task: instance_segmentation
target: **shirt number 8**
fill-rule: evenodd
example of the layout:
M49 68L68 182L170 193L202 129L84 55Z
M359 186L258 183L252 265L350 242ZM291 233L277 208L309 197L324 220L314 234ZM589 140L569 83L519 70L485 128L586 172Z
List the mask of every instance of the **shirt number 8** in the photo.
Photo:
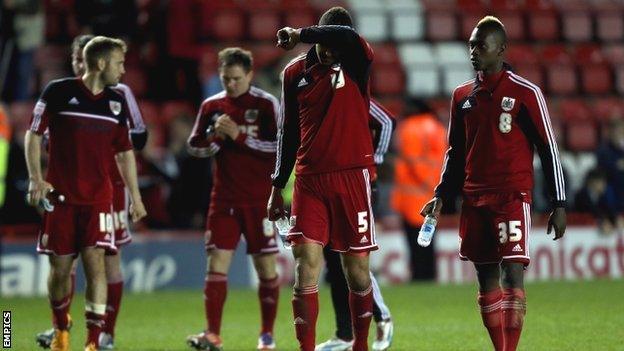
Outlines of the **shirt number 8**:
M512 115L506 112L502 112L499 118L499 129L502 133L506 133L505 134L510 132L512 128L511 124L512 122Z

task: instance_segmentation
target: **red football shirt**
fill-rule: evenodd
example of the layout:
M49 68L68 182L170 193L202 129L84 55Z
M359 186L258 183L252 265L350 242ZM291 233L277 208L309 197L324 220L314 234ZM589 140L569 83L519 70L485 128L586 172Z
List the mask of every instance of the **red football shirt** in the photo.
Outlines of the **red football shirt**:
M329 66L320 64L314 47L307 53L296 58L287 65L283 72L282 89L282 108L279 126L278 157L272 183L277 187L283 188L287 182L296 158L295 174L299 175L331 172L374 165L373 144L369 127L369 72L373 57L373 51L366 41L350 27L332 26L315 26L302 29L300 37L303 43L320 43L337 51L340 58L339 63Z
M227 97L224 91L206 99L201 106L191 135L188 141L190 154L202 157L215 156L216 166L212 198L220 204L257 206L266 204L271 189L270 176L275 162L276 144L276 119L279 109L279 102L274 96L258 88L252 86L248 92L236 98ZM236 140L215 138L207 129L213 125L217 117L223 114L227 114L238 124L240 133Z
M130 150L132 146L129 139L126 119L130 116L123 96L107 87L99 94L93 95L80 78L67 78L50 82L41 95L34 109L30 127L31 132L41 135L49 128L49 161L46 179L59 193L65 195L67 204L82 205L112 202L112 190L110 174L110 162L115 153Z
M533 156L535 148L539 155L553 205L562 207L566 199L564 180L556 141L545 100L538 86L508 70L504 70L496 74L488 76L481 75L457 87L453 94L451 105L451 117L449 123L449 148L445 161L441 182L436 189L436 196L449 198L462 190L464 194L478 194L508 192L531 192L533 187Z

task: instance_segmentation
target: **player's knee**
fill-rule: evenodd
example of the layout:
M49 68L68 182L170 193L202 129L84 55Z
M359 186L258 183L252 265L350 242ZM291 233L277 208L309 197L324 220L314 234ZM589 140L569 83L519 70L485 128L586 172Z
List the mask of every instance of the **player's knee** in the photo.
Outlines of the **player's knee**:
M503 275L502 273L502 283L505 288L523 288L524 274L524 265L521 263L504 263L502 266Z
M350 289L354 291L362 291L367 289L371 284L370 275L368 269L361 269L361 267L356 266L347 268L346 276L348 284Z

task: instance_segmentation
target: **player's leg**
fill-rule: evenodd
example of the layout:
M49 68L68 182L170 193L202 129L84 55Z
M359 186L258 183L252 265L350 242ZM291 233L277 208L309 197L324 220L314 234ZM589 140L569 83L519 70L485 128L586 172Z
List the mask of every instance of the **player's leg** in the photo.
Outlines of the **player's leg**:
M227 275L233 256L234 250L211 249L208 254L207 265L207 274L205 280L205 288L204 293L206 318L208 323L207 328L208 332L220 335L223 308L227 297Z
M260 305L262 326L261 325L260 335L258 343L258 349L262 350L275 349L275 344L273 334L273 330L276 317L279 297L279 279L276 267L276 261L277 255L274 253L269 253L265 254L255 254L252 256L255 269L258 275L259 282L258 293L258 297Z
M68 333L70 322L69 313L71 286L70 275L73 259L73 255L65 255L63 256L49 255L50 271L48 278L48 290L50 305L52 309L53 321L55 332L49 346L54 350L69 350L69 333Z
M500 267L498 263L492 264L475 264L479 286L478 298L478 302L480 309L483 323L488 332L496 351L500 351L504 350L504 337L502 319L502 292L500 286Z
M372 287L369 268L369 256L368 252L348 252L341 255L344 272L349 288L349 301L354 339L353 350L356 351L368 350L368 332L373 313L372 314L373 304Z
M526 300L524 286L524 264L517 262L507 262L505 261L501 264L502 270L503 299L502 306L502 320L505 336L505 351L516 351L523 325L524 317L526 313Z
M292 248L293 253L295 260L295 282L292 303L295 328L300 350L305 351L312 351L315 347L315 331L319 308L318 293L318 283L323 260L322 249L322 245L310 242L303 243L295 243Z
M316 351L334 351L347 350L351 348L353 344L353 335L349 305L349 291L346 279L343 272L339 253L330 249L326 246L323 251L327 270L326 279L330 286L330 292L335 315L336 331L334 337L316 346Z
M386 350L391 346L394 328L393 323L389 309L385 303L378 283L372 272L370 272L370 276L371 280L373 297L373 317L377 325L376 328L377 334L372 346L373 351L381 351Z
M107 282L106 320L99 341L100 349L105 350L114 349L114 344L115 328L118 315L121 304L123 289L123 277L121 269L121 251L119 251L105 255L105 270Z
M85 273L86 282L85 303L85 316L88 333L85 345L88 347L92 347L97 350L99 343L99 336L105 323L107 286L104 258L104 249L99 247L86 247L81 250L82 261Z

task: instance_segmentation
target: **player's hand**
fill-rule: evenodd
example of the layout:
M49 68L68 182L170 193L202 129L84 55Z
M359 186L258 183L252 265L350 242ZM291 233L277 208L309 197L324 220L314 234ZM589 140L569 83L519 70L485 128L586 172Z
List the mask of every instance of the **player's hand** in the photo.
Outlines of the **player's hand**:
M30 180L26 200L31 206L38 206L39 202L47 195L49 191L53 190L53 186L49 183L43 180Z
M132 221L135 223L139 221L147 215L147 213L143 203L140 199L136 201L132 201L130 208L130 213Z
M286 50L290 50L294 48L300 41L300 29L296 29L289 27L285 27L277 31L277 44L276 46Z
M441 198L435 197L427 203L425 204L420 213L423 217L433 214L435 218L439 218L443 204L443 202Z
M229 115L226 114L219 116L215 124L215 131L219 134L225 135L229 136L233 141L238 137L240 132L237 124L231 119Z
M561 238L564 234L566 229L566 215L565 208L561 207L556 207L552 212L549 217L547 230L547 234L550 234L554 228L554 234L555 236L553 240L557 240Z
M284 207L283 198L281 193L281 189L272 186L272 191L268 201L267 208L267 216L270 221L275 221L288 215Z

